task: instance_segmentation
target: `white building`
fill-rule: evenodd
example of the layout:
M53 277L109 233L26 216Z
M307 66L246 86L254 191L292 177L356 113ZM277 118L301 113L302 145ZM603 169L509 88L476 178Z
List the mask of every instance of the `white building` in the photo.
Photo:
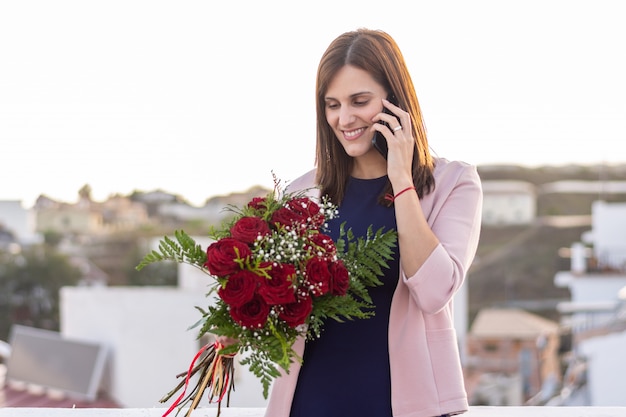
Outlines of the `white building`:
M35 233L35 216L33 210L23 208L20 200L5 200L0 202L0 226L12 232L19 244L27 244L36 243L41 241L41 236Z
M482 221L483 225L527 225L534 222L536 215L537 199L535 187L533 184L521 181L491 180L482 182L483 194L483 204Z
M603 268L608 269L614 269L622 272L626 271L626 203L608 203L601 201L595 201L592 207L592 223L593 229L586 238L593 244L595 257Z
M609 203L598 201L592 205L592 230L582 235L581 243L575 243L572 247L572 270L556 273L555 282L557 286L570 288L571 302L560 304L559 309L564 316L563 324L572 330L575 354L586 363L587 395L587 405L600 406L626 405L626 400L621 380L626 368L626 357L623 353L626 349L626 285L626 203Z

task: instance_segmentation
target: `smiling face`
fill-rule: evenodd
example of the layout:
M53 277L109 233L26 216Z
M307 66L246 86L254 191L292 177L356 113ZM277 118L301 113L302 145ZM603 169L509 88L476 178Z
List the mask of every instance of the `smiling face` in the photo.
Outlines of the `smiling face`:
M382 99L386 98L387 94L384 88L372 78L368 72L350 65L346 65L337 72L329 84L325 97L325 111L326 121L332 129L348 155L355 158L355 166L361 166L365 163L373 163L378 166L386 166L384 158L372 147L372 140L374 133L371 129L373 117L383 110Z

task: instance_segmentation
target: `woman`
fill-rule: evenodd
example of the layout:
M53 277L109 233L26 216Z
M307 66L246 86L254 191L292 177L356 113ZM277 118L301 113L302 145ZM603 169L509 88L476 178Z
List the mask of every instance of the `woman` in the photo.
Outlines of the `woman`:
M461 162L452 162L431 156L416 93L401 52L393 39L385 32L362 29L344 34L333 41L322 57L317 73L317 141L316 168L290 184L290 189L310 189L329 196L339 209L339 218L329 223L331 236L336 239L340 223L344 222L358 236L364 234L368 226L394 228L398 233L398 251L383 279L385 285L369 290L377 309L374 318L343 323L329 321L319 340L296 342L295 350L304 357L303 364L292 363L289 373L275 380L266 413L267 417L332 417L336 416L383 417L428 417L463 413L468 407L453 321L452 298L462 284L476 251L479 235L482 198L480 183L475 167ZM386 157L371 144L376 133L387 139L388 151Z

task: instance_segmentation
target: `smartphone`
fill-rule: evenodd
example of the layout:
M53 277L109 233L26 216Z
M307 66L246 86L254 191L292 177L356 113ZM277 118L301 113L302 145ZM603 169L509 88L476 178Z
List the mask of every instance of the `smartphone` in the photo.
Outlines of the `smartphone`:
M388 148L387 141L381 132L376 131L372 140L373 145L381 154L387 160ZM394 95L392 95L387 98L392 104L397 105L396 100ZM395 116L391 111L384 107L382 112ZM377 122L383 124L390 128L386 122L381 121Z

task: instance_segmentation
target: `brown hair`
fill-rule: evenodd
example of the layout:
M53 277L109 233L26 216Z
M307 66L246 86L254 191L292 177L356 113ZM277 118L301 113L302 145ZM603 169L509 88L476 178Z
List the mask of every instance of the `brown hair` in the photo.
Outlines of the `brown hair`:
M352 158L348 156L327 122L325 112L325 97L329 84L338 71L347 64L366 71L396 99L396 104L411 115L412 129L416 139L412 168L413 181L420 198L434 189L434 163L429 148L424 124L415 89L403 57L395 41L387 33L378 30L358 29L341 35L331 43L321 58L318 68L316 84L317 140L316 158L317 172L317 182L321 188L322 195L327 195L336 205L342 201L352 166ZM383 194L392 192L389 182ZM392 204L381 197L381 203Z

